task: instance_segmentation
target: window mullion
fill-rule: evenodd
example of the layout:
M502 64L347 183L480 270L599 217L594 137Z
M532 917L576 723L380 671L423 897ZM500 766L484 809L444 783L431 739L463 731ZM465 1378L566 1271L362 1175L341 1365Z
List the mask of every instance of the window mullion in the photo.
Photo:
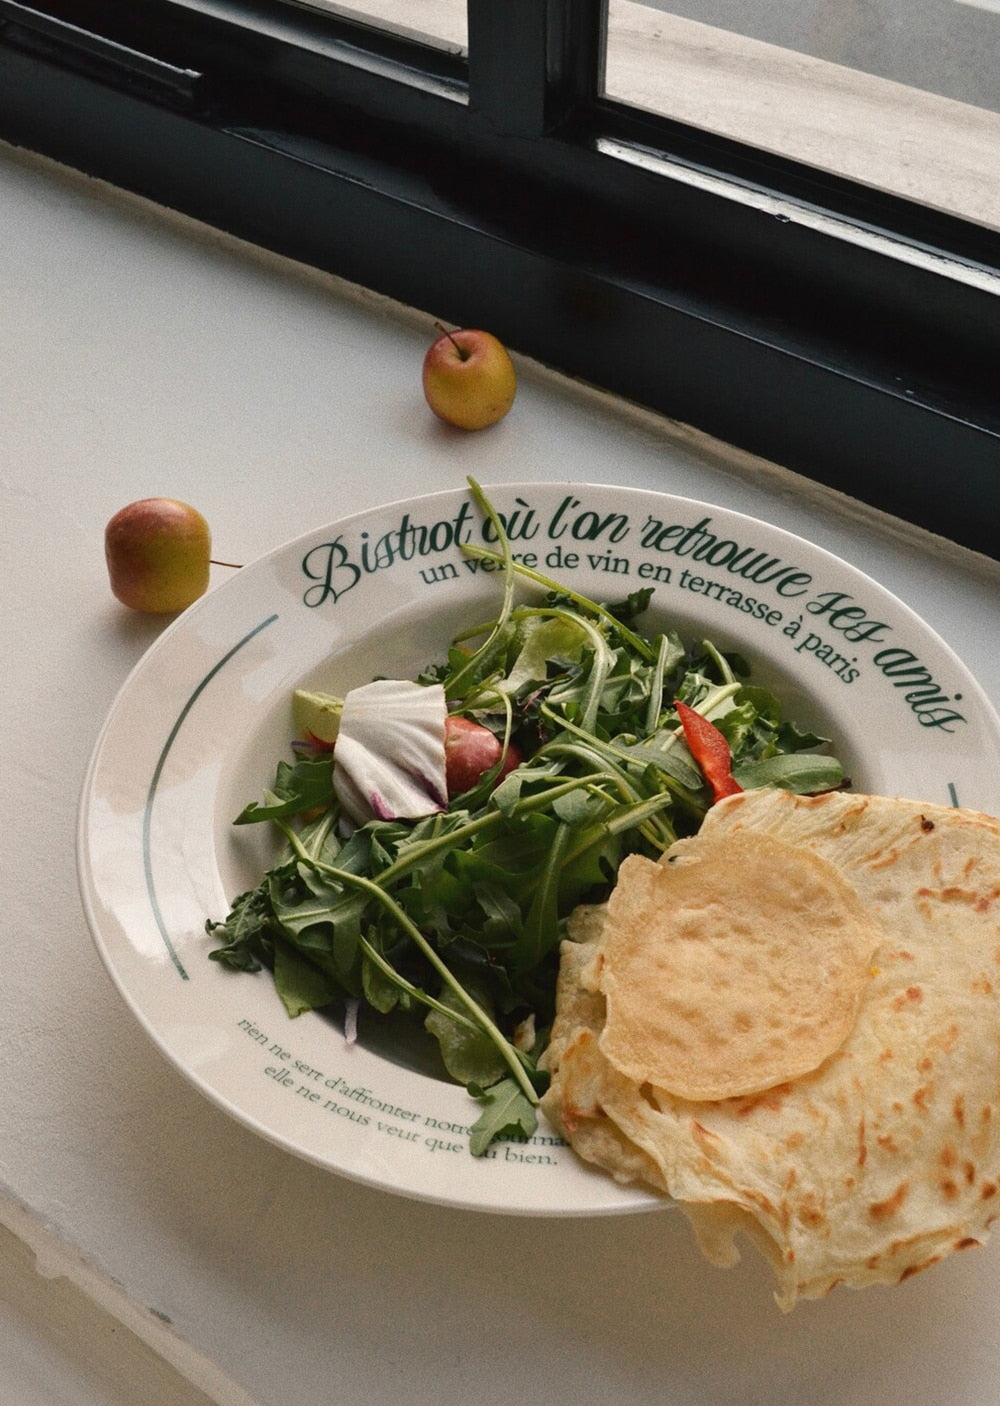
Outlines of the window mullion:
M549 123L565 119L583 108L590 108L603 91L605 74L609 0L548 0L549 32Z
M601 89L604 64L608 0L468 0L468 36L470 109L498 135L537 138L583 104L592 103Z
M544 130L547 78L548 23L545 4L534 0L468 0L469 109L498 134L525 137L537 137Z

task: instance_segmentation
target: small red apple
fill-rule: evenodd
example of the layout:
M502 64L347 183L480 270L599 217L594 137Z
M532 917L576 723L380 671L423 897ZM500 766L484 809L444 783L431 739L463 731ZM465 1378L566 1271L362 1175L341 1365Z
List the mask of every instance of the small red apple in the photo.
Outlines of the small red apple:
M173 613L182 610L207 591L210 567L211 541L208 524L200 512L186 503L170 498L154 497L132 502L110 518L105 530L105 553L111 588L117 599L134 610L153 613Z
M501 742L491 730L472 719L459 715L447 715L445 723L445 757L446 783L449 796L453 797L472 789L481 780L483 775L499 762L503 751ZM509 744L502 768L495 779L497 783L522 762L522 757L516 746Z
M429 347L424 358L422 378L425 397L429 406L439 418L460 428L472 430L488 427L503 418L511 408L516 394L516 372L510 357L502 343L490 333L474 329L460 329L450 332L446 331Z

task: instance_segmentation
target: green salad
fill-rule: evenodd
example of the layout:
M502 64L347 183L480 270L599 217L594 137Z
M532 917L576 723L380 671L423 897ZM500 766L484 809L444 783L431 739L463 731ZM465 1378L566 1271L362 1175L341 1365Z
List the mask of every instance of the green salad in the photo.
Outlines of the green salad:
M495 510L474 484L472 494L497 531L498 551L468 546L465 551L498 562L502 593L495 618L474 624L414 680L378 680L345 696L297 695L296 716L316 725L292 742L267 791L235 818L236 825L268 823L279 830L283 851L255 888L237 897L224 921L208 921L212 959L238 972L269 971L289 1016L326 1008L342 1014L348 1039L381 1021L412 1024L430 1044L443 1076L464 1085L481 1106L469 1140L472 1153L480 1156L495 1138L530 1137L547 1076L538 1068L552 1020L561 941L574 908L607 898L622 860L632 852L656 858L677 839L695 832L712 803L731 792L768 785L812 795L844 784L841 764L819 751L827 741L784 717L779 699L751 682L746 662L706 641L684 642L674 630L642 631L653 591L642 590L613 605L590 600L514 561Z

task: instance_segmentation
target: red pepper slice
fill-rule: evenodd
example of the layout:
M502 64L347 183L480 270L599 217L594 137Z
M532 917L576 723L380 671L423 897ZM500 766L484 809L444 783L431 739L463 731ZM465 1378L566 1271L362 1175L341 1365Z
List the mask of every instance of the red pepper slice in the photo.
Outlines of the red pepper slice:
M716 802L726 796L741 793L743 789L732 776L731 767L732 760L729 745L722 733L708 719L680 700L675 700L675 705L689 750L702 771Z

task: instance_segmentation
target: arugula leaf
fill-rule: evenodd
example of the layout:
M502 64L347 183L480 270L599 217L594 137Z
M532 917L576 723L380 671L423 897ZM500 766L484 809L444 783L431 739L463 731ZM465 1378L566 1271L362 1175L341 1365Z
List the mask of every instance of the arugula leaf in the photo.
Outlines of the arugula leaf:
M521 933L511 952L511 960L515 973L536 968L543 958L557 943L560 934L559 911L559 893L562 862L570 844L573 831L571 827L563 821L557 825L545 853L545 858L533 887L533 893Z
M392 1011L399 1005L404 993L397 982L389 978L384 972L367 954L362 960L361 970L363 995L370 1008L384 1015Z
M338 983L303 956L297 946L279 939L274 948L274 979L276 989L289 1016L294 1018L310 1010L323 1007L333 1002L341 993Z
M767 787L778 787L798 794L811 795L836 789L844 783L843 767L835 758L812 754L795 753L788 755L778 755L736 766L733 774L740 785L746 790Z
M622 602L608 606L609 613L619 622L626 625L632 625L648 608L654 592L653 587L644 587L630 593Z
M274 783L263 803L252 802L236 817L234 824L242 825L286 818L329 806L333 799L332 771L333 767L332 754L325 754L320 757L300 757L292 765L283 760L278 762Z
M220 922L206 920L205 931L211 936L221 937L224 943L222 947L209 953L210 958L233 970L255 973L265 966L273 967L273 913L268 899L266 885L262 884L259 888L240 894L233 902L227 918Z
M537 1109L525 1096L521 1088L509 1077L485 1089L472 1082L466 1087L473 1098L485 1105L484 1111L472 1126L470 1133L470 1150L473 1156L481 1156L494 1141L503 1138L527 1140L537 1129Z
M431 1009L424 1020L425 1028L437 1041L446 1070L455 1082L463 1084L491 1085L502 1079L508 1066L495 1045L481 1029L471 1029L448 1016L447 1011L460 1011L460 1005L453 993L444 990L439 997L443 1009ZM483 990L477 990L476 995L480 1005L486 1008L489 998ZM474 984L466 981L467 988L475 990Z

